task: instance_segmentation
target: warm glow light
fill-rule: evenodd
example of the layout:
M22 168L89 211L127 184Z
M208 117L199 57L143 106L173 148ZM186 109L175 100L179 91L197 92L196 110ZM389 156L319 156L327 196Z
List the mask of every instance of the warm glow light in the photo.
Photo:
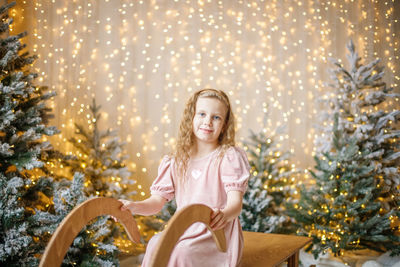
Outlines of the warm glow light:
M399 21L394 15L395 1L380 1L372 5L367 0L362 6L356 1L299 1L282 4L278 0L266 1L167 1L161 5L156 1L19 1L10 14L15 20L13 31L21 32L27 30L30 34L26 39L29 49L40 57L33 66L40 75L40 83L48 86L59 95L51 100L55 115L54 124L63 132L55 138L55 145L70 154L73 147L64 141L74 134L74 122L87 121L88 105L94 95L103 109L102 120L103 126L120 130L119 137L128 142L127 149L138 173L138 178L145 189L156 174L160 158L174 145L184 101L193 91L203 87L212 87L225 90L230 95L237 118L238 140L242 141L248 137L248 130L258 131L263 128L267 134L276 134L278 127L286 126L286 133L278 141L280 148L294 153L296 166L307 168L313 165L314 141L320 132L314 126L323 107L316 100L329 90L323 83L330 81L327 72L329 57L345 58L345 44L351 37L366 60L381 57L386 69L387 84L399 87L399 40L395 30L399 28ZM268 115L263 126L264 113Z

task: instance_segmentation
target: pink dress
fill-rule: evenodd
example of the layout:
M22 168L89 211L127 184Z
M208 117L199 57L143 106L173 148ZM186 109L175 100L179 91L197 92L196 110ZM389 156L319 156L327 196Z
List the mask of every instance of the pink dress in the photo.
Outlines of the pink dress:
M224 208L227 202L227 192L233 190L245 192L249 175L249 171L250 167L245 152L241 149L237 147L232 147L227 150L222 158L218 156L220 149L217 149L204 157L190 161L188 167L188 174L186 186L178 186L178 178L176 172L174 159L165 156L160 164L157 177L150 188L152 195L159 195L170 201L175 197L178 210L188 205L197 203L204 204L212 208ZM225 227L225 233L227 244L227 252L225 253L218 250L211 234L203 223L196 223L189 227L180 239L174 249L169 262L168 267L200 267L205 266L234 267L238 265L242 256L243 240L241 227L238 217ZM143 260L142 267L147 265L153 250L161 232L150 240L147 247L145 256Z

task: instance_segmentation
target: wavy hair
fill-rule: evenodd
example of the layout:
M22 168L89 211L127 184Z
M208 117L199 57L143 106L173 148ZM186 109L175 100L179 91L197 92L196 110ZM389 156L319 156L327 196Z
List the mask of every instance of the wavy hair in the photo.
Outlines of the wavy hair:
M222 102L227 107L227 113L222 131L218 139L218 143L222 148L220 152L221 157L228 148L235 145L235 119L228 96L223 91L219 90L206 88L195 92L187 101L180 124L178 137L175 150L173 154L179 175L181 176L183 181L185 180L188 164L195 140L195 136L193 132L193 120L196 110L196 105L198 98L204 97L205 98L215 98Z

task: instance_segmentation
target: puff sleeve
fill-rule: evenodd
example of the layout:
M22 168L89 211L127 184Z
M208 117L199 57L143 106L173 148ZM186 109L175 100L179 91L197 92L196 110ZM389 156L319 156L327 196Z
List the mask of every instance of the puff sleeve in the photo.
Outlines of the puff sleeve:
M172 170L172 159L168 156L164 156L164 157L161 162L158 169L158 175L150 187L151 195L158 195L164 198L168 201L172 200L174 198L175 192L173 181L172 173L171 168Z
M250 175L249 171L250 167L245 151L240 148L236 147L230 147L226 152L222 160L221 165L221 177L226 193L230 191L240 191L244 193L247 188L247 183Z

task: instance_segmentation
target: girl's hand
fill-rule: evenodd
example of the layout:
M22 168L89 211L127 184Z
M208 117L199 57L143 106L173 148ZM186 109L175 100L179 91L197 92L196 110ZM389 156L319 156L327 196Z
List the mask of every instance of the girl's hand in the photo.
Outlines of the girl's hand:
M213 231L215 231L224 228L228 222L226 217L223 211L219 209L213 209L213 213L212 211L211 216L210 226Z
M134 202L132 201L121 199L118 200L122 203L122 205L120 209L123 211L129 210L132 213L134 213Z
M130 208L130 204L134 203L131 201L126 200L122 199L117 200L122 203L122 206L119 208L123 211L128 210L132 212ZM114 222L118 222L118 219L115 217L111 215L110 216L113 220Z

